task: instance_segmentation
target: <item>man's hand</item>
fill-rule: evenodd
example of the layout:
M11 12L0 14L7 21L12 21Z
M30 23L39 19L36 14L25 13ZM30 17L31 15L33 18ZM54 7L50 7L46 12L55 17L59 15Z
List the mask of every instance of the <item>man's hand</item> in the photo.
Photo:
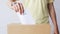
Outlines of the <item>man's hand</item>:
M58 26L55 26L54 34L59 34Z
M24 8L22 4L23 3L15 3L13 4L15 5L11 4L13 10L17 11L15 12L20 12L20 14L23 14L24 12Z

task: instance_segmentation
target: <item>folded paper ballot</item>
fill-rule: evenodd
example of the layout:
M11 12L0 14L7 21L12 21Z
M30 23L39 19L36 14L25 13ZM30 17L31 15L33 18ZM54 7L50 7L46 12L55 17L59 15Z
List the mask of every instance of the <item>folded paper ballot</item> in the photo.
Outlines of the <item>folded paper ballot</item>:
M35 21L32 16L28 9L25 9L24 13L21 15L18 11L17 13L18 17L19 17L21 25L22 24L28 24L26 25L31 24L35 24Z

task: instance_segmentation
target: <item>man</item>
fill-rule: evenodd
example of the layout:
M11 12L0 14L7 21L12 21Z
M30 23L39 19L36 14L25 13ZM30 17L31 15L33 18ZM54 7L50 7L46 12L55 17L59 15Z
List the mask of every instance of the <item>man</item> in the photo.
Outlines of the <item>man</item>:
M24 13L24 9L28 8L29 9L32 16L35 20L36 22L36 24L49 24L49 19L48 21L49 17L49 14L51 18L54 25L54 34L59 34L58 29L57 20L56 19L56 15L53 3L54 0L22 0L22 4L20 3L17 4L19 5L13 6L11 5L13 10L17 11L15 12L20 12L20 14L23 14ZM15 1L14 0L14 2L15 2Z

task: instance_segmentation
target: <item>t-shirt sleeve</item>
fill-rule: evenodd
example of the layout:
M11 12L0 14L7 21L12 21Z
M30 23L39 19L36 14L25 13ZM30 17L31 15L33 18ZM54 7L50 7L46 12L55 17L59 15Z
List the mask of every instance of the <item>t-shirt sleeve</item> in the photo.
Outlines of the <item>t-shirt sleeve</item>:
M50 3L54 2L54 0L48 0L48 3Z

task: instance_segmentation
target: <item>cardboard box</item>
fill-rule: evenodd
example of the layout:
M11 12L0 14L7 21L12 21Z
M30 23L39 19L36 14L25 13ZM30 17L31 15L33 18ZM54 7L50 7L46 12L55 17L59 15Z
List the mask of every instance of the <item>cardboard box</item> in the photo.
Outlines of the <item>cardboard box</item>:
M31 25L27 25L15 24L9 24L8 27L8 34L50 34L51 32L50 25L48 24L41 24Z

